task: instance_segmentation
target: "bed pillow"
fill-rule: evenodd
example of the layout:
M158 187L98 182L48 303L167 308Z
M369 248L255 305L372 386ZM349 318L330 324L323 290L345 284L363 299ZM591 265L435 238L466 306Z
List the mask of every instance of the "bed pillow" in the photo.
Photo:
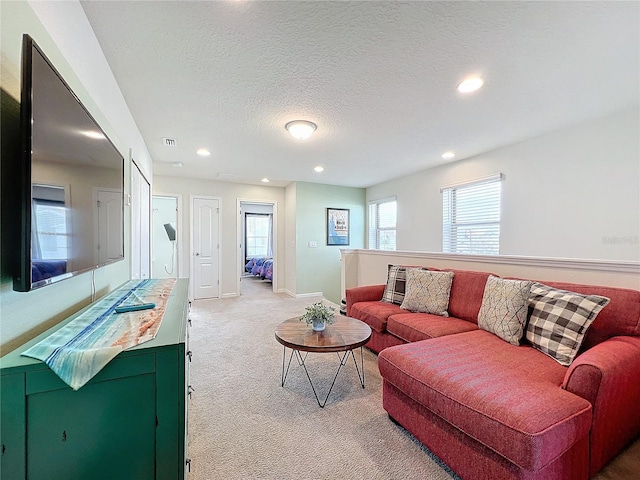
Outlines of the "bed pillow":
M587 330L600 311L609 303L610 299L602 296L594 295L586 295L551 287L535 282L531 287L529 302L531 310L531 315L526 332L526 337L533 347L550 356L563 365L568 366L572 363L579 350Z
M528 312L528 304L531 286L533 282L524 280L507 280L493 276L489 276L486 283L481 306L478 316L478 324L479 328L494 334L513 345L518 345L523 336Z
M414 312L429 313L444 316L448 316L447 308L448 308L452 280L454 275L453 272L435 271L412 268L406 269L406 290L403 302L400 308Z

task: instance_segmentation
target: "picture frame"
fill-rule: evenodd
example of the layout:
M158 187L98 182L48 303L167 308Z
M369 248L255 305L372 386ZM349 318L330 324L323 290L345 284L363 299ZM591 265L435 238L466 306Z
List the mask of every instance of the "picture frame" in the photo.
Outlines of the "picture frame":
M336 245L341 246L348 246L350 242L350 219L349 221L350 210L341 208L326 208L327 234L327 245L330 246Z

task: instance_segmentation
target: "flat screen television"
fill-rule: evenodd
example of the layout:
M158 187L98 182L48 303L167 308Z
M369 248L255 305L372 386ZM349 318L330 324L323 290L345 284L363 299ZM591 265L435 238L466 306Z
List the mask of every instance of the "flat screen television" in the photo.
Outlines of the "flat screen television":
M105 133L42 51L29 35L24 35L22 47L21 97L20 114L21 149L16 185L20 211L18 216L19 228L16 237L19 243L18 262L14 276L14 290L26 292L124 259L123 201L124 197L124 159Z

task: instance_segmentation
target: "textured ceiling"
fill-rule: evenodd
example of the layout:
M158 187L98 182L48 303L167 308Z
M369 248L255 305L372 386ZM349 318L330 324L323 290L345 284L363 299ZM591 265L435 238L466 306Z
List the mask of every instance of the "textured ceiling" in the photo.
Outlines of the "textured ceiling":
M456 161L620 109L638 107L640 92L640 4L636 2L436 2L220 1L212 2L88 1L81 2L153 159L155 174L217 179L220 173L237 175L236 181L255 184L266 175L277 187L298 181L365 187L446 162L440 156L446 150L456 151ZM293 119L309 119L319 126L313 137L303 142L292 139L283 126ZM457 83L471 74L481 74L486 82L482 90L464 97L454 89ZM176 138L178 147L164 147L162 137ZM194 153L202 146L213 153L204 159ZM312 170L317 164L326 168L320 175ZM171 167L172 162L183 162L183 168Z

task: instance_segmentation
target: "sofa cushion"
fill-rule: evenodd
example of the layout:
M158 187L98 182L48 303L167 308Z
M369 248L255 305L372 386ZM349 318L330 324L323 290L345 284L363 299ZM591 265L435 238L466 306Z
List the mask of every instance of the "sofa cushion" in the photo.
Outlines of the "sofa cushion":
M600 311L609 303L610 299L597 295L583 295L578 293L551 287L535 282L531 287L530 298L531 316L527 328L526 337L534 347L566 366L570 365L577 354L587 330Z
M407 280L405 296L401 306L402 309L415 312L430 313L444 316L448 316L447 307L448 307L451 285L454 274L451 272L440 272L411 268L406 271Z
M528 305L530 289L533 282L522 280L507 280L496 277L490 275L487 280L480 310L478 316L478 327L494 334L513 345L518 345L523 335L528 313Z
M513 346L482 329L388 348L379 353L378 364L382 378L452 425L522 468L533 471L541 469L588 435L591 423L591 405L584 399L560 388L567 368L529 346Z
M350 313L352 317L360 320L368 324L372 329L381 333L386 331L387 320L389 316L398 313L407 313L397 305L378 301L368 301L366 302L362 302L354 303L351 308Z
M454 276L451 289L448 311L451 316L476 323L478 322L478 315L481 305L487 279L490 273L452 269Z
M444 317L437 315L422 313L404 313L391 315L388 319L387 324L387 331L397 337L407 342L413 342L458 333L475 330L479 327L474 323L452 317Z

